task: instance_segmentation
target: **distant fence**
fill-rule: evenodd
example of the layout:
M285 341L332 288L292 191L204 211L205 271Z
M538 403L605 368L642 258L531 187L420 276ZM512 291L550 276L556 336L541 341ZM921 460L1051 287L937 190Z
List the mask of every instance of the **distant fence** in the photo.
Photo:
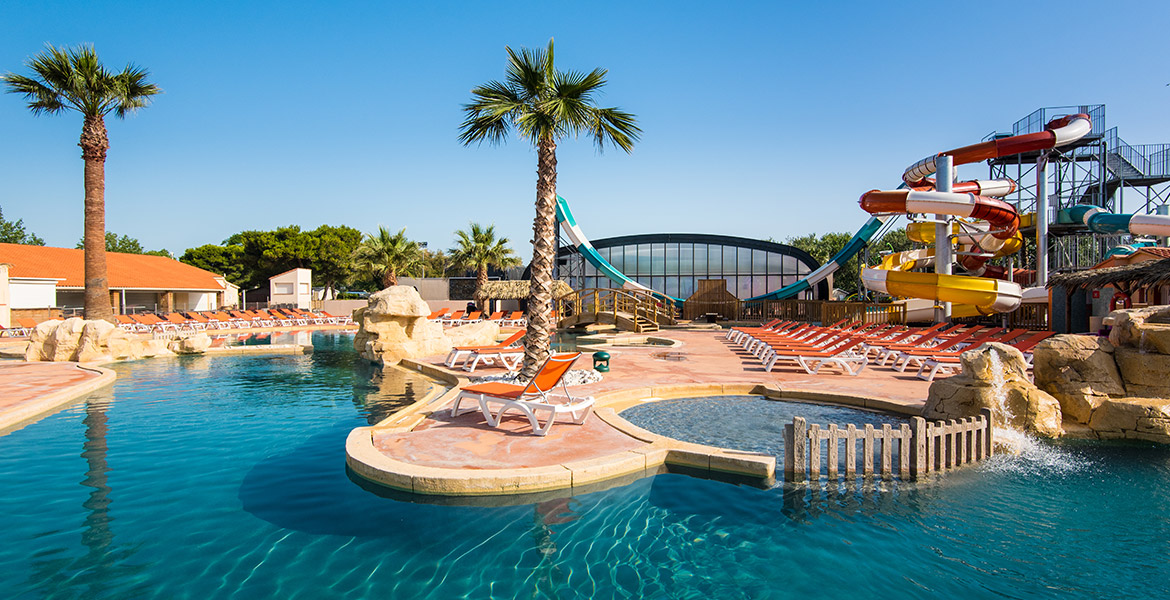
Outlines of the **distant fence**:
M844 302L813 300L759 300L755 301L739 301L735 307L735 315L726 318L739 321L766 321L774 319L793 320L826 324L844 320L857 321L869 324L876 323L889 323L898 324L906 322L906 311L904 303L884 303Z
M823 428L816 424L809 425L802 417L795 417L792 424L784 425L784 480L792 482L819 481L822 470L822 441L827 442L823 469L830 481L839 480L844 462L843 476L848 481L860 475L866 478L880 477L888 481L896 475L903 480L914 480L929 474L984 460L993 455L991 410L983 409L978 417L955 420L930 422L920 417L913 417L910 422L895 429L887 423L879 429L867 423L862 429L852 424L844 426L831 424ZM839 450L844 440L844 461ZM858 441L862 447L859 456Z

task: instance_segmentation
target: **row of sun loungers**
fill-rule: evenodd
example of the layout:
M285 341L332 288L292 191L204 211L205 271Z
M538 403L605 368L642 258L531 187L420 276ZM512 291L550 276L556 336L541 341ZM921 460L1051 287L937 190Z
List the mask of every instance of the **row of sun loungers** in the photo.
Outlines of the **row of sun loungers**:
M468 312L461 310L455 311L448 314L449 309L442 309L429 314L428 319L439 322L445 326L459 326L486 320L498 322L500 326L515 327L523 327L527 324L522 311L513 311L509 313L502 311L495 312L486 317L479 311Z
M0 337L26 337L30 335L38 323L35 319L25 318L13 318L9 328L0 327Z
M725 337L757 358L769 372L781 361L792 361L809 373L817 374L824 365L832 365L851 375L857 375L870 362L891 366L901 372L912 366L918 367L918 377L930 381L940 372L952 373L959 369L959 355L964 351L989 342L1000 342L1019 349L1031 365L1031 348L1054 333L1049 331L1033 332L1023 329L1008 330L1004 328L939 324L925 328L909 328L902 326L838 322L828 327L820 327L789 321L774 320L759 327L732 328Z
M263 327L289 327L328 324L352 324L352 319L348 316L336 316L323 311L317 313L298 309L269 309L267 310L235 311L175 312L160 314L147 313L130 315L117 315L115 318L119 327L127 331L141 333L180 331L202 331L220 329L239 329Z

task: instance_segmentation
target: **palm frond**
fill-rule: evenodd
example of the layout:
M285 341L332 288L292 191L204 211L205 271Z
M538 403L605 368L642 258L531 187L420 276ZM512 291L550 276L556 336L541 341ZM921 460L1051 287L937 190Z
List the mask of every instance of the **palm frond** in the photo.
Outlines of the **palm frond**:
M160 93L158 87L146 80L149 75L146 70L129 65L122 73L115 75L103 67L92 45L83 45L72 49L55 47L47 44L44 52L27 60L26 65L32 72L32 77L9 74L2 77L10 92L24 94L33 113L57 113L69 107L89 117L101 116L113 112L121 118L128 112L148 105L148 96Z
M53 114L61 111L66 108L57 92L46 85L31 78L11 73L8 73L0 77L7 85L7 92L23 94L28 101L28 108L36 115L43 112Z
M546 77L546 67L551 64L544 51L521 48L518 52L509 47L505 47L509 57L509 62L506 72L506 79L519 93L520 98L526 102L534 100L543 96L550 81Z
M607 142L628 153L632 152L634 142L640 138L641 130L636 124L635 117L631 114L616 108L604 108L593 111L594 119L591 132L598 150L602 151Z

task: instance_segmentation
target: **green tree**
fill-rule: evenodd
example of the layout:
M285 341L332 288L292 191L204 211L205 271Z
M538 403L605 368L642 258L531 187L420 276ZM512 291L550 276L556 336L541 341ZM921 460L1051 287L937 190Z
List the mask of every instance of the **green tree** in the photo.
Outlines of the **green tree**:
M426 277L444 277L452 267L451 262L451 257L442 250L431 250L423 248L422 252L421 267L421 276Z
M10 73L0 76L7 85L7 91L24 95L33 114L57 114L69 110L75 110L83 115L83 126L79 144L84 162L84 238L87 242L84 257L85 281L85 310L87 318L113 320L103 239L105 234L104 166L109 145L104 117L112 112L118 119L148 105L150 96L162 92L157 86L147 81L148 71L128 64L119 74L108 71L100 62L92 45L72 49L47 46L43 53L28 60L25 65L33 72L32 77Z
M382 289L396 285L398 275L411 276L417 273L421 263L422 254L420 244L405 237L405 227L396 234L392 234L384 226L379 226L378 232L367 236L355 251L354 256L357 267L380 279Z
M105 239L105 248L106 252L112 252L134 254L140 254L173 258L173 255L165 249L146 251L138 240L127 235L120 236L113 232L106 232ZM78 249L84 249L84 237L74 247Z
M272 231L262 231L248 230L233 235L223 242L227 246L240 246L243 250L240 256L242 271L244 278L240 285L246 288L250 288L267 285L268 278L294 268L312 268L313 259L317 256L319 243L317 238L306 232L302 232L297 225L284 226Z
M135 254L146 254L140 242L140 241L127 235L120 236L113 232L106 232L105 237L105 248L106 252L113 252ZM85 240L83 237L74 247L78 249L84 249L85 245Z
M220 245L208 244L186 250L179 260L184 263L224 276L228 281L241 286L246 280L241 259L244 251L242 246L236 245Z
M827 262L845 247L854 234L847 232L831 232L819 236L814 233L803 236L789 238L785 243L805 251L822 264ZM833 285L849 294L857 293L859 289L859 257L854 256L840 266L833 274Z
M584 133L593 138L599 150L608 143L629 153L641 133L633 115L616 108L603 108L595 105L595 98L606 84L606 69L595 69L588 73L556 70L554 63L554 46L551 38L546 50L513 49L507 46L508 64L504 81L491 81L472 90L472 101L464 106L465 117L458 140L465 145L484 143L499 144L505 142L513 129L523 139L537 146L538 174L531 271L532 276L527 309L527 329L523 375L530 378L549 353L551 331L552 275L555 258L555 210L557 165L556 152L558 140Z
M44 240L34 234L26 232L22 218L15 221L7 221L3 218L2 209L0 209L0 243L6 243L27 245L44 246Z
M503 269L521 264L520 260L508 245L509 239L502 237L497 240L494 225L484 227L477 223L471 223L468 230L456 230L456 246L450 250L452 263L455 267L473 270L476 275L476 285L474 296L480 310L485 310L485 300L483 289L488 280L488 267Z
M316 241L316 250L310 263L313 274L314 283L335 291L352 278L353 271L353 255L363 238L362 231L351 227L322 225L309 233Z

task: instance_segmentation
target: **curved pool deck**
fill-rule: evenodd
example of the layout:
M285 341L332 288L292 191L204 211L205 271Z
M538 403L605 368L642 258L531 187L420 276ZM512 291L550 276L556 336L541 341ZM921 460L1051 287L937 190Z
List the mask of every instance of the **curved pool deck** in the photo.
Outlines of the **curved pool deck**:
M0 434L8 432L67 405L79 398L113 383L116 377L112 370L92 365L84 365L73 362L39 362L5 361L0 363L0 388L3 392L0 396Z
M498 496L590 487L652 475L675 466L697 475L769 482L775 477L775 457L693 444L660 436L637 427L620 417L620 411L645 402L672 398L751 394L779 398L792 397L905 414L921 414L930 383L885 367L868 367L856 378L827 368L821 375L808 375L797 367L779 366L770 374L753 358L725 340L726 330L670 330L657 335L679 342L668 350L674 360L663 360L664 347L607 347L612 369L601 382L571 388L573 395L592 396L597 400L595 412L582 426L558 422L545 437L532 435L527 419L509 418L498 428L489 426L477 410L452 419L448 408L469 374L442 367L442 355L401 364L447 382L452 388L441 390L375 425L353 429L346 442L347 462L356 475L394 489L433 496ZM591 350L587 349L576 367L589 368ZM478 368L475 376L502 372L499 368Z

